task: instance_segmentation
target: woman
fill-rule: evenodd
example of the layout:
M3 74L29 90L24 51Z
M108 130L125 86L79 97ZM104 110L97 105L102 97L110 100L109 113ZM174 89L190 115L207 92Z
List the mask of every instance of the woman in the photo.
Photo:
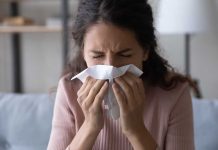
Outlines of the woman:
M87 150L91 149L102 150L126 150L130 149L141 150L152 150L156 149L173 150L194 150L193 129L193 116L191 99L188 84L186 78L174 72L167 62L157 52L157 45L153 23L153 19L151 7L146 0L81 0L78 8L78 12L73 29L73 38L78 49L78 51L70 61L68 67L59 83L54 111L52 130L48 150ZM120 116L119 120L113 120L105 113L106 111L102 104L103 98L108 88L108 82L103 80L98 80L88 77L83 85L80 81L71 81L70 78L88 67L99 64L118 67L130 64L134 65L144 71L143 75L139 78L128 72L124 75L115 79L113 86L114 93L120 108Z

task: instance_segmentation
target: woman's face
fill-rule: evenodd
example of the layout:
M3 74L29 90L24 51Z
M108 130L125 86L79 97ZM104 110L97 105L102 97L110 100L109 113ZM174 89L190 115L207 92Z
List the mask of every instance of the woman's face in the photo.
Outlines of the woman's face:
M135 34L125 29L109 24L104 23L100 23L92 26L91 26L86 34L84 41L84 55L83 55L86 63L88 67L95 65L111 65L117 67L119 67L130 64L133 64L139 68L142 69L142 62L146 60L148 57L148 53L144 51L142 47L141 47L136 39Z

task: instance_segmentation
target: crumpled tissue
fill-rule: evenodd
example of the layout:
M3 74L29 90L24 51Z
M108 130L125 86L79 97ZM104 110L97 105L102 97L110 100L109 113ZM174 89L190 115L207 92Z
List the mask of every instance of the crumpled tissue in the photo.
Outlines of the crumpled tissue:
M70 79L73 80L77 78L81 80L83 82L85 82L86 77L90 76L96 79L103 80L108 80L109 82L109 86L107 94L105 96L104 100L104 104L107 106L109 115L115 120L119 118L120 116L119 106L116 99L113 91L112 88L113 79L119 77L123 75L128 71L139 77L140 76L144 73L143 72L135 66L131 64L130 65L126 65L118 68L113 66L107 65L98 65L92 66L86 69L80 73Z

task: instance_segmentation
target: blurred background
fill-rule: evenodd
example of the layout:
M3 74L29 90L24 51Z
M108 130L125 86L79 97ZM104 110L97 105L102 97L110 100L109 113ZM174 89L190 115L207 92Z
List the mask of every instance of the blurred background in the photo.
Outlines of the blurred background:
M78 0L0 0L0 150L45 150L49 141L53 112L53 108L55 100L56 88L64 66L69 51L73 50L73 45L71 39L71 26L76 10L78 4ZM195 144L196 150L218 150L217 136L218 134L218 68L218 0L149 0L154 12L155 24L160 53L180 73L190 76L196 81L197 89L194 93L196 97L192 96L194 123L194 128Z
M0 92L14 92L14 82L16 74L14 73L15 63L13 63L14 46L13 39L13 35L17 33L19 34L20 59L21 66L22 92L29 93L41 93L48 92L51 88L56 86L64 65L64 42L62 28L63 5L61 1L57 0L18 0L19 16L22 17L14 20L10 18L13 11L11 5L11 0L0 0L0 20L1 24L0 29ZM193 78L198 80L198 84L202 93L203 97L210 98L218 98L218 68L218 32L204 32L191 34L190 43L190 73ZM160 31L157 35L161 51L161 55L168 59L171 65L175 67L180 72L185 74L185 33L177 32L167 33ZM69 27L73 19L78 1L76 0L69 0L68 9ZM152 6L154 11L155 20L158 20L160 10L162 4L157 0L149 0ZM210 0L214 3L217 15L218 6L218 0ZM69 49L71 49L70 30L69 31ZM175 23L173 18L171 24ZM21 29L18 27L20 26L24 27ZM29 25L34 28L28 28ZM218 30L218 26L216 26L216 31ZM36 29L32 26L37 26ZM217 20L218 16L215 14Z

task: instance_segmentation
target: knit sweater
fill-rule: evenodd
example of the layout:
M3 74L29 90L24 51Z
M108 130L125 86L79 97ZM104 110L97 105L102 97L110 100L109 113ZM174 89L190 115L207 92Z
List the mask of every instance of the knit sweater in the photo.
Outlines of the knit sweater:
M152 87L146 88L147 97L143 113L144 122L145 126L157 144L159 150L194 150L193 116L192 104L188 83L179 83L174 89L170 90L165 90L159 87ZM60 79L58 86L55 102L54 112L53 116L52 127L50 138L47 150L66 150L70 149L69 146L73 139L76 134L80 128L84 120L82 110L77 101L77 92L83 83L76 82L72 81L66 76L65 76ZM104 119L104 126L100 132L97 138L93 147L93 150L132 150L133 148L128 140L122 132L119 119L114 121L107 113L107 109L103 109Z

